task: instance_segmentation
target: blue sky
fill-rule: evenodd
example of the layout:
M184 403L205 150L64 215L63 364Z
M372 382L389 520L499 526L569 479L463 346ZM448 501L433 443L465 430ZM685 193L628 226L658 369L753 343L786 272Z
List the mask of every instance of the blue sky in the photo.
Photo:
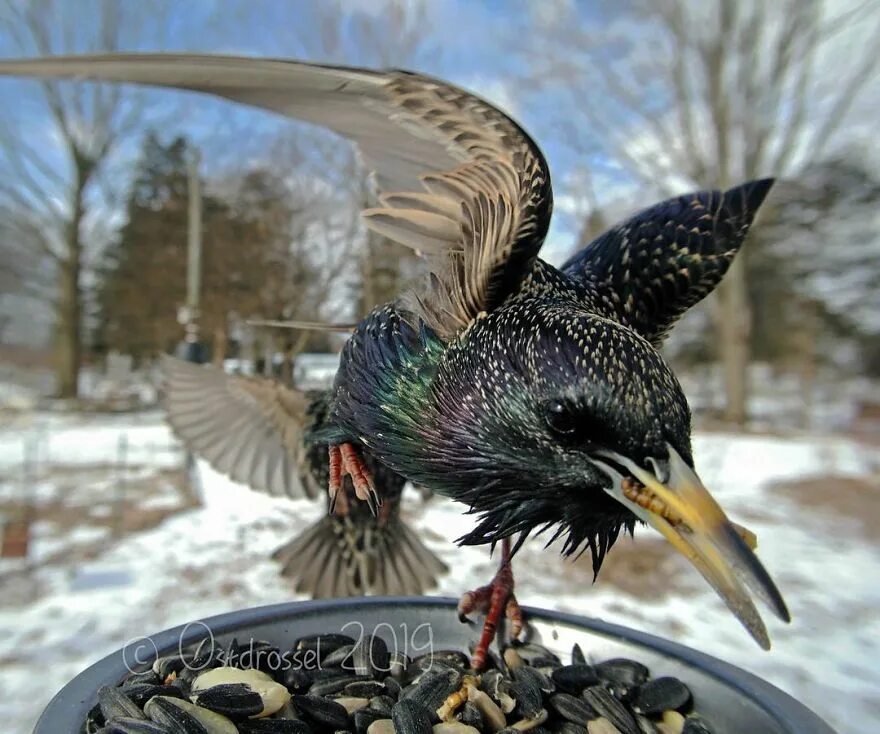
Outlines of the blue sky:
M379 49L359 42L355 29L359 22L381 26L388 4L382 0L354 0L344 3L346 19L340 24L339 47L328 51L320 41L320 19L309 3L204 1L163 4L162 20L123 13L122 50L186 50L270 56L289 56L357 65L376 65L386 59L397 64L398 56L391 44ZM523 19L533 12L533 3L492 1L483 3L460 0L439 0L425 5L424 37L415 51L399 59L409 68L439 76L478 92L511 112L536 138L550 161L558 199L565 202L567 177L578 162L548 127L540 104L518 90L517 77L529 60L518 50L517 38ZM193 95L157 91L141 94L145 106L168 136L178 133L189 135L205 150L209 165L215 151L227 165L240 143L245 156L262 136L269 138L286 124L266 114ZM33 82L2 80L0 84L0 123L14 126L42 149L51 165L64 169L64 159L58 156L51 133L53 124ZM60 16L56 29L74 21L78 27L76 50L87 51L94 32L96 2L59 3ZM569 248L578 224L563 209L557 211L547 250L556 260ZM124 180L128 164L137 153L142 131L126 138L116 157L115 176ZM0 56L18 56L31 50L0 33ZM584 5L583 22L595 22L599 15L595 5ZM59 37L55 39L58 50L70 47ZM114 187L124 187L125 181L115 180Z
M442 77L485 96L514 115L537 139L551 163L558 201L566 202L565 183L574 163L569 151L552 136L540 106L518 90L517 75L530 60L518 51L518 30L534 8L529 2L469 2L465 0L437 0L423 4L420 18L406 32L420 39L411 45L392 34L382 38L390 4L384 0L349 0L340 18L328 20L310 3L193 0L189 2L120 3L120 50L177 50L300 58L353 65L396 65ZM101 188L92 190L91 226L106 233L121 222L126 191L145 130L156 125L167 139L183 133L203 150L205 171L235 166L261 155L261 141L270 141L292 123L281 118L199 95L155 90L132 90L126 98L136 100L145 114L138 128L121 140L109 162ZM48 167L69 176L69 162L59 146L54 124L36 82L0 79L0 130L12 131L38 150ZM47 3L54 52L93 51L99 16L96 0ZM49 336L53 317L47 307L31 302L11 309L20 313L7 338L41 341ZM569 253L579 222L558 206L544 255L557 263ZM37 48L14 37L0 22L0 57L38 55ZM45 186L46 199L65 207L64 190ZM11 165L0 154L0 168ZM76 29L71 37L64 37L64 29ZM376 42L364 28L379 36Z
M620 12L625 1L606 0L485 0L401 0L419 19L390 34L392 0L337 0L343 11L335 20L325 12L334 2L254 0L152 0L144 3L120 2L121 50L179 50L297 58L353 65L401 66L444 78L476 92L505 109L533 135L549 161L554 183L555 215L543 256L557 263L571 251L586 208L579 174L591 171L599 205L621 216L639 204L648 204L655 196L599 144L587 153L595 133L588 125L584 105L608 120L613 112L604 97L581 98L576 95L592 91L588 86L533 90L522 80L546 57L542 44L553 45L554 33L534 33L535 28L562 19L562 28L588 31L615 52L620 39L629 43L648 65L669 61L669 52L646 41L645 25ZM140 127L119 146L105 180L118 199L124 199L128 178L146 128L155 125L168 137L185 134L203 150L207 172L259 157L262 143L295 124L273 116L199 95L154 90L137 92L145 116ZM53 125L35 83L0 79L0 134L10 128L39 150L50 167L63 171L69 169L52 135ZM12 0L14 6L25 8L47 4L55 51L92 51L99 0ZM858 58L857 49L874 37L871 24L861 23L848 34L840 34L815 66L813 82L819 104L824 89L839 88ZM880 84L876 78L850 111L847 140L859 140L875 156L875 123ZM650 137L646 124L623 116L615 119L623 139L646 161L662 157L679 139ZM0 5L0 56L34 55L35 49L17 42L4 27ZM102 200L95 217L112 224L119 216L118 209ZM560 120L586 136L586 146L569 145ZM659 115L669 111L669 99L640 90ZM829 0L824 4L832 17L860 0ZM684 3L695 18L707 5ZM672 189L692 188L688 181L672 179ZM577 56L574 63L587 71L596 71ZM786 25L786 17L773 17L778 28ZM421 39L410 48L407 39L415 35ZM699 24L694 20L693 33L699 34ZM758 67L761 58L746 60ZM810 149L801 151L808 161Z

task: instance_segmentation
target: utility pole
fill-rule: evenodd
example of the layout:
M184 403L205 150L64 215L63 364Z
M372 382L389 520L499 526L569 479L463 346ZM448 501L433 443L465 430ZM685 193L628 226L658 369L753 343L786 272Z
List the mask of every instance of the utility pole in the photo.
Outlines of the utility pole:
M204 345L199 341L199 309L201 278L202 225L202 201L199 171L201 157L199 151L193 148L187 162L188 188L187 284L186 304L179 309L178 320L184 326L185 334L183 342L180 344L178 356L195 363L205 363ZM191 495L202 499L202 490L193 453L187 452L185 458L185 474Z
M187 292L185 305L179 310L178 318L185 331L184 341L181 347L182 356L189 361L200 363L204 362L204 347L199 338L199 307L201 279L202 227L202 200L199 170L201 157L198 149L193 149L187 162L188 182L188 227L187 250Z

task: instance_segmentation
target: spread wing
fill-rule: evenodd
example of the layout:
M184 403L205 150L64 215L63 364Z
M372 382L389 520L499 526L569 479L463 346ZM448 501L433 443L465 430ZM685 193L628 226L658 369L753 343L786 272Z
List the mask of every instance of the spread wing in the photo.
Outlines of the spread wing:
M632 328L653 343L659 345L676 320L688 309L704 298L718 285L743 243L756 214L773 184L772 178L748 182L727 191L702 191L667 200L637 214L603 234L570 259L562 268L563 272L586 286L601 301L597 305L612 317Z
M450 337L482 311L489 311L518 289L543 242L553 205L548 168L538 148L517 124L486 101L441 81L404 71L381 72L279 60L182 54L134 54L31 59L0 62L0 74L86 78L94 80L129 82L205 92L329 128L356 142L376 178L382 206L366 211L367 226L423 254L429 261L430 274L425 286L404 299L442 337Z
M204 459L216 470L253 489L274 495L294 498L317 497L320 491L308 472L303 438L308 400L304 394L287 388L271 380L228 375L220 369L194 364L166 356L162 361L167 419L177 437L195 454Z

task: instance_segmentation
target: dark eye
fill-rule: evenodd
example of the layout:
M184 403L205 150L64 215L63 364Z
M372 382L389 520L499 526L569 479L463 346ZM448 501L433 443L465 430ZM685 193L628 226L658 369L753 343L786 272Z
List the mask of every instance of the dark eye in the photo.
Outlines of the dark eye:
M556 400L548 402L545 406L544 411L545 420L550 430L559 435L569 435L575 432L577 425L576 417L565 404Z

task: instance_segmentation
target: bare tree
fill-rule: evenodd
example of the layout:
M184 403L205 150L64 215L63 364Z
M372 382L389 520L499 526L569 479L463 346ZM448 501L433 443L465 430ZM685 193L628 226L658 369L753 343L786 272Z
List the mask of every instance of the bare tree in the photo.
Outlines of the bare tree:
M604 27L577 21L574 6L536 16L535 46L530 48L532 83L566 101L558 106L568 117L564 137L576 149L592 152L597 142L652 193L676 193L687 187L726 187L748 178L792 175L808 161L823 157L876 88L880 64L880 6L866 1L841 12L839 3L810 0L689 2L685 0L635 1L613 12ZM723 365L727 419L740 424L746 419L750 322L747 250L736 260L718 292L714 312L719 357ZM569 123L574 110L587 124L579 127Z
M336 141L313 131L302 130L295 135L285 133L270 146L271 154L259 176L273 184L260 194L250 187L259 200L251 200L241 194L254 179L254 173L244 175L236 198L253 214L260 212L267 223L282 216L286 221L276 221L271 225L283 236L275 242L272 256L276 266L261 290L258 308L246 315L250 318L280 320L349 321L353 315L345 305L356 277L357 254L363 238L359 212L351 206L351 191L362 175L350 150ZM284 335L289 338L285 351L286 359L290 364L314 335L306 330ZM271 331L264 335L274 351L278 333Z
M373 203L373 191L367 170L350 144L329 133L297 126L286 142L287 156L272 156L276 166L296 162L298 171L307 170L332 186L336 225L335 246L342 247L341 258L332 258L328 273L336 283L356 257L359 262L360 294L358 308L360 314L378 304L391 299L400 291L402 279L413 275L417 267L413 253L405 248L365 229L360 222L359 210ZM340 0L290 6L288 22L274 24L275 40L289 54L294 53L317 61L356 64L377 68L417 66L421 56L430 56L436 61L440 51L429 43L427 31L429 4L426 0L379 0L371 6L359 6Z
M57 390L61 397L76 397L81 359L84 299L84 271L90 247L102 223L89 215L90 208L101 199L102 170L118 141L139 122L138 108L119 86L91 85L63 85L50 80L38 83L39 101L48 112L50 127L33 134L33 119L16 119L13 113L0 117L0 160L6 173L0 181L0 209L3 213L3 256L28 296L50 302L54 308ZM120 4L108 1L95 4L93 13L52 0L35 0L25 3L8 0L0 9L0 35L16 55L45 55L83 51L110 51L118 48L121 31Z

